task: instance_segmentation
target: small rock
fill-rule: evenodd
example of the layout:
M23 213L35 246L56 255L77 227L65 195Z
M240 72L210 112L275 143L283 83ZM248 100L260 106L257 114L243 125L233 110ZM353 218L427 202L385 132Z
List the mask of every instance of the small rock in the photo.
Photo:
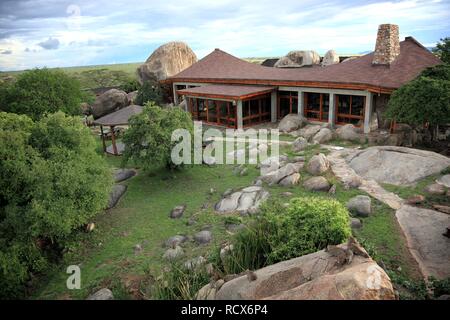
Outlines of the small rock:
M430 194L441 195L442 195L446 193L445 187L443 185L436 183L432 184L431 184L425 187L424 191Z
M186 223L188 226L195 225L193 224L197 223L196 217L192 216L193 217L190 217Z
M88 297L87 300L113 300L114 298L112 291L107 288L102 288L93 294Z
M204 265L207 261L203 256L200 256L186 261L184 265L187 270L193 270L200 267L200 266Z
M328 192L331 196L332 195L336 194L336 185L332 185Z
M450 296L449 294L445 294L440 296L436 299L439 300L450 300Z
M186 208L186 206L184 205L179 205L181 206L177 206L173 209L172 210L169 215L170 218L175 219L180 218L183 214Z
M330 164L328 160L324 154L320 153L318 155L314 155L309 161L306 168L309 173L313 175L318 175L322 174L327 171L330 167Z
M246 168L242 169L240 172L240 176L246 176L248 173L248 169Z
M436 180L436 183L440 184L448 188L450 188L450 174L447 174L443 176Z
M93 223L88 223L86 226L86 231L88 232L92 232L95 228L95 224Z
M310 178L303 183L303 185L307 190L312 191L327 191L330 189L330 185L328 181L323 177L321 176L317 176L319 177L314 177Z
M358 188L362 183L362 181L361 177L357 176L352 176L346 183L345 188L346 186L346 189L354 188Z
M196 296L196 300L214 300L214 299L216 295L216 288L214 288L212 284L207 284L199 290Z
M141 245L140 244L136 244L134 247L134 253L137 254L141 253L143 249Z
M371 211L371 200L369 196L359 195L350 199L347 204L347 208L350 212L355 214L359 216L366 217L370 215Z
M357 131L356 127L352 124L347 124L345 125L340 127L336 129L336 133L339 138L343 140L352 141L359 141L360 139L360 134L357 133Z
M291 192L290 192L286 191L288 192L282 192L281 195L286 197L290 197L294 194Z
M262 180L259 179L255 181L254 184L256 186L262 186L263 184Z
M420 204L424 202L425 201L425 197L422 195L413 195L415 196L409 197L406 201L406 203L411 204Z
M333 133L329 128L323 127L325 128L321 128L319 132L315 134L313 138L312 139L313 143L317 143L320 144L325 143L333 139Z
M108 201L107 209L110 209L116 206L120 199L126 191L128 186L120 184L115 184L110 194L109 203Z
M299 184L300 180L300 176L301 177L299 173L294 173L284 178L278 182L279 185L287 187L288 186L293 186Z
M212 239L212 235L210 231L206 230L203 230L194 235L194 240L199 244L205 244L209 243Z
M245 224L226 224L225 227L227 231L232 232L232 233L237 232L245 228Z
M292 144L292 149L294 152L298 152L304 150L308 145L308 141L303 137L298 137Z
M362 227L362 223L360 219L356 218L351 218L350 221L350 227L353 229L360 229Z
M184 235L176 235L171 237L165 242L165 246L168 248L173 248L187 241L188 239L188 237Z
M184 255L184 253L183 249L179 246L175 246L175 248L171 248L166 251L163 256L164 259L171 261L178 259Z
M225 260L226 258L230 253L233 249L233 245L231 244L232 245L227 245L220 250L220 256L222 263L225 263Z
M136 175L136 171L131 169L116 169L114 173L114 178L116 183L119 182L126 180Z

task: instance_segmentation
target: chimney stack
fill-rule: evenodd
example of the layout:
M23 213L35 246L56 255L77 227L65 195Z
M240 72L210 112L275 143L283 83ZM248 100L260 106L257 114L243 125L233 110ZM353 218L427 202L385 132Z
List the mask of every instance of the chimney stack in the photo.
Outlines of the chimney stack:
M399 33L399 29L398 25L390 24L383 24L379 25L376 43L372 65L390 65L396 58L400 54Z

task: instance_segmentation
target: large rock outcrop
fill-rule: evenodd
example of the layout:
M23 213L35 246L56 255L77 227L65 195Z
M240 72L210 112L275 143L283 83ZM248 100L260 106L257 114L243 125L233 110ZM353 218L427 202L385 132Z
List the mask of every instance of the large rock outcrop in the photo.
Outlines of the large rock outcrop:
M269 197L269 193L260 186L251 186L243 189L239 191L234 192L223 197L215 206L215 211L219 213L229 213L238 212L243 215L256 213L260 204L263 202Z
M316 65L320 64L320 55L316 51L310 50L304 51L292 51L288 53L288 54L277 61L274 66L279 68L288 67L300 67L307 66Z
M338 246L329 246L328 250L324 250L275 264L255 271L251 277L244 275L224 283L218 290L208 296L209 299L226 300L234 300L285 299L299 300L303 299L314 300L390 300L396 299L391 281L385 271L370 258L367 253L355 240ZM208 288L202 288L203 292Z
M111 89L97 97L94 103L91 108L92 116L93 114L94 119L97 119L108 114L116 111L128 106L129 102L128 100L127 93L121 90L115 89Z
M331 50L327 51L322 61L321 65L325 67L331 65L336 64L340 62L340 58L338 54L337 54L335 50Z
M196 62L197 62L197 58L195 54L189 46L182 42L169 42L169 43L162 45L153 52L143 65L138 67L137 72L141 83L148 80L155 80L160 81L177 74L190 66Z
M357 152L347 157L347 161L352 169L359 175L367 179L372 179L381 183L387 183L395 185L406 185L411 184L427 176L438 173L450 165L450 160L449 158L434 152L427 151L403 147L389 146L375 146Z

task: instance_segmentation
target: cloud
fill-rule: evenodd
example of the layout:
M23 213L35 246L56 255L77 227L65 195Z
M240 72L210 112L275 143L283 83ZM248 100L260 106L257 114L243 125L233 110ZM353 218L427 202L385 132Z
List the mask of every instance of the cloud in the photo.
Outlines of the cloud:
M11 50L0 50L0 54L7 55L9 55L13 53L13 51Z
M51 50L58 49L58 48L60 44L59 40L55 38L49 37L47 40L40 42L36 45L38 45L43 48L47 50Z
M424 43L436 43L439 39L449 35L450 25L450 0L435 1L415 0L370 0L365 2L354 0L330 0L319 2L315 0L284 0L282 4L278 1L268 0L250 0L243 2L239 0L173 0L169 1L143 0L76 0L0 0L0 50L12 50L14 55L0 56L0 70L12 70L25 67L59 67L79 65L144 61L154 49L166 42L179 40L188 43L200 59L217 47L241 57L258 56L281 56L291 50L313 49L322 54L331 48L342 54L373 51L378 25L382 23L399 23L402 38L410 35ZM29 52L33 52L33 60L29 59Z

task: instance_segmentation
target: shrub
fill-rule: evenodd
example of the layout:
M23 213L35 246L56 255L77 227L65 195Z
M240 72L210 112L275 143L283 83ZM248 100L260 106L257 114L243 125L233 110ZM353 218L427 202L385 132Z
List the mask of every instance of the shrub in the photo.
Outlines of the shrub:
M41 118L44 114L62 111L70 115L77 115L81 113L80 108L80 104L84 97L78 81L70 77L62 71L58 70L50 70L45 68L32 70L19 75L17 81L3 89L0 105L3 111L11 112L19 114L25 114L36 120Z
M204 266L189 270L179 263L172 263L169 270L162 273L160 277L156 279L152 292L152 298L160 300L194 300L198 291L204 286L209 283L210 278Z
M284 207L281 202L277 201L268 202L262 205L260 215L254 218L247 228L235 235L232 242L234 248L223 264L216 259L215 264L226 273L238 273L247 269L252 270L285 260L304 255L324 249L329 244L339 244L346 241L351 234L348 220L349 218L348 212L342 204L335 200L310 197L292 199L288 207Z
M193 125L190 114L176 107L164 109L151 103L147 103L142 113L131 118L129 122L130 127L124 134L123 140L126 145L123 158L124 162L131 161L142 166L145 171L158 165L164 165L170 168L174 166L171 159L171 153L173 146L177 143L171 141L172 132L177 129L185 129L193 133Z
M138 91L141 87L140 83L135 79L130 79L120 86L120 89L128 93L135 91Z
M436 46L432 51L445 63L450 63L450 37L445 37L438 42Z
M26 116L4 113L0 113L0 244L2 254L0 256L0 297L9 298L19 294L23 288L19 286L33 273L44 271L57 251L64 247L65 242L75 230L85 224L98 212L105 207L112 182L111 174L105 162L95 151L95 142L88 129L83 126L77 118L69 117L60 112L42 118L39 122L34 122Z
M420 75L420 76L427 77L437 80L446 80L450 81L450 64L441 64L432 67L426 68Z
M143 105L149 102L153 102L157 105L161 104L163 101L163 94L161 88L159 84L156 80L147 80L149 81L145 81L142 85L138 90L138 91L135 102L139 105Z

